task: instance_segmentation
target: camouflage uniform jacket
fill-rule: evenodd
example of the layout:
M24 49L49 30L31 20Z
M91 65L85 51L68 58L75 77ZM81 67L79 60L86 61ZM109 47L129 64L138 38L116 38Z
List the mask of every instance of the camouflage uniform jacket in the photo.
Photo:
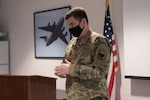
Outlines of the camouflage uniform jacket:
M109 70L110 59L111 51L111 46L109 42L103 35L96 33L92 31L89 31L85 37L81 39L75 38L75 37L71 40L66 49L66 53L65 58L71 62L71 66L69 70L69 75L67 75L66 84L66 86L67 100L95 100L92 98L99 97L103 97L108 98L108 92L106 83L108 70Z

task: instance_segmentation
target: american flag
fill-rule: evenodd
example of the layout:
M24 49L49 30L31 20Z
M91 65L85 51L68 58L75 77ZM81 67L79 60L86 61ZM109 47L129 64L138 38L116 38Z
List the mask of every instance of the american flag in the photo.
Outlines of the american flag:
M115 40L113 32L113 29L111 21L110 13L109 8L109 4L108 0L106 0L105 11L106 9L105 13L105 17L104 28L104 34L103 32L104 36L105 36L107 37L112 45L113 51L111 58L110 68L109 70L107 82L108 91L109 93L108 92L109 96L109 100L117 100L116 89L116 75L115 75L118 69L118 63L117 59L116 46Z

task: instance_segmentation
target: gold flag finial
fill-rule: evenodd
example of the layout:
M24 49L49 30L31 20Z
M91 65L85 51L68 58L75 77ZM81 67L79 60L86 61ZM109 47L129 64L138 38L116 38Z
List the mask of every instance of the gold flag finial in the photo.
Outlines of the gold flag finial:
M107 0L106 1L106 5L105 3L106 11L108 9L109 5L109 1Z

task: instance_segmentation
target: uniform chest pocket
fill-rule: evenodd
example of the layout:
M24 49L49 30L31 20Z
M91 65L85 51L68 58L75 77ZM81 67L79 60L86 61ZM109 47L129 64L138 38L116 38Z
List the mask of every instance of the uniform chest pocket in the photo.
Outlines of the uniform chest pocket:
M83 50L83 51L79 59L78 64L87 65L87 64L91 64L91 53L90 49L86 49L88 50Z

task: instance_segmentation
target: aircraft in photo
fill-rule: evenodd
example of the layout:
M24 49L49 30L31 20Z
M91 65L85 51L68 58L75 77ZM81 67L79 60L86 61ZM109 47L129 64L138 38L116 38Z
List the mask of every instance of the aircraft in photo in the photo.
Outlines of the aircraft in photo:
M65 30L65 27L63 27L64 21L64 17L60 18L57 24L54 22L53 25L49 25L51 24L49 22L47 26L38 27L38 29L40 29L46 31L51 32L52 35L50 36L44 35L46 36L41 36L40 38L44 39L46 43L46 46L48 46L58 39L59 38L66 44L68 44L68 40L67 42L66 37L68 33L67 31L64 35L63 31Z

